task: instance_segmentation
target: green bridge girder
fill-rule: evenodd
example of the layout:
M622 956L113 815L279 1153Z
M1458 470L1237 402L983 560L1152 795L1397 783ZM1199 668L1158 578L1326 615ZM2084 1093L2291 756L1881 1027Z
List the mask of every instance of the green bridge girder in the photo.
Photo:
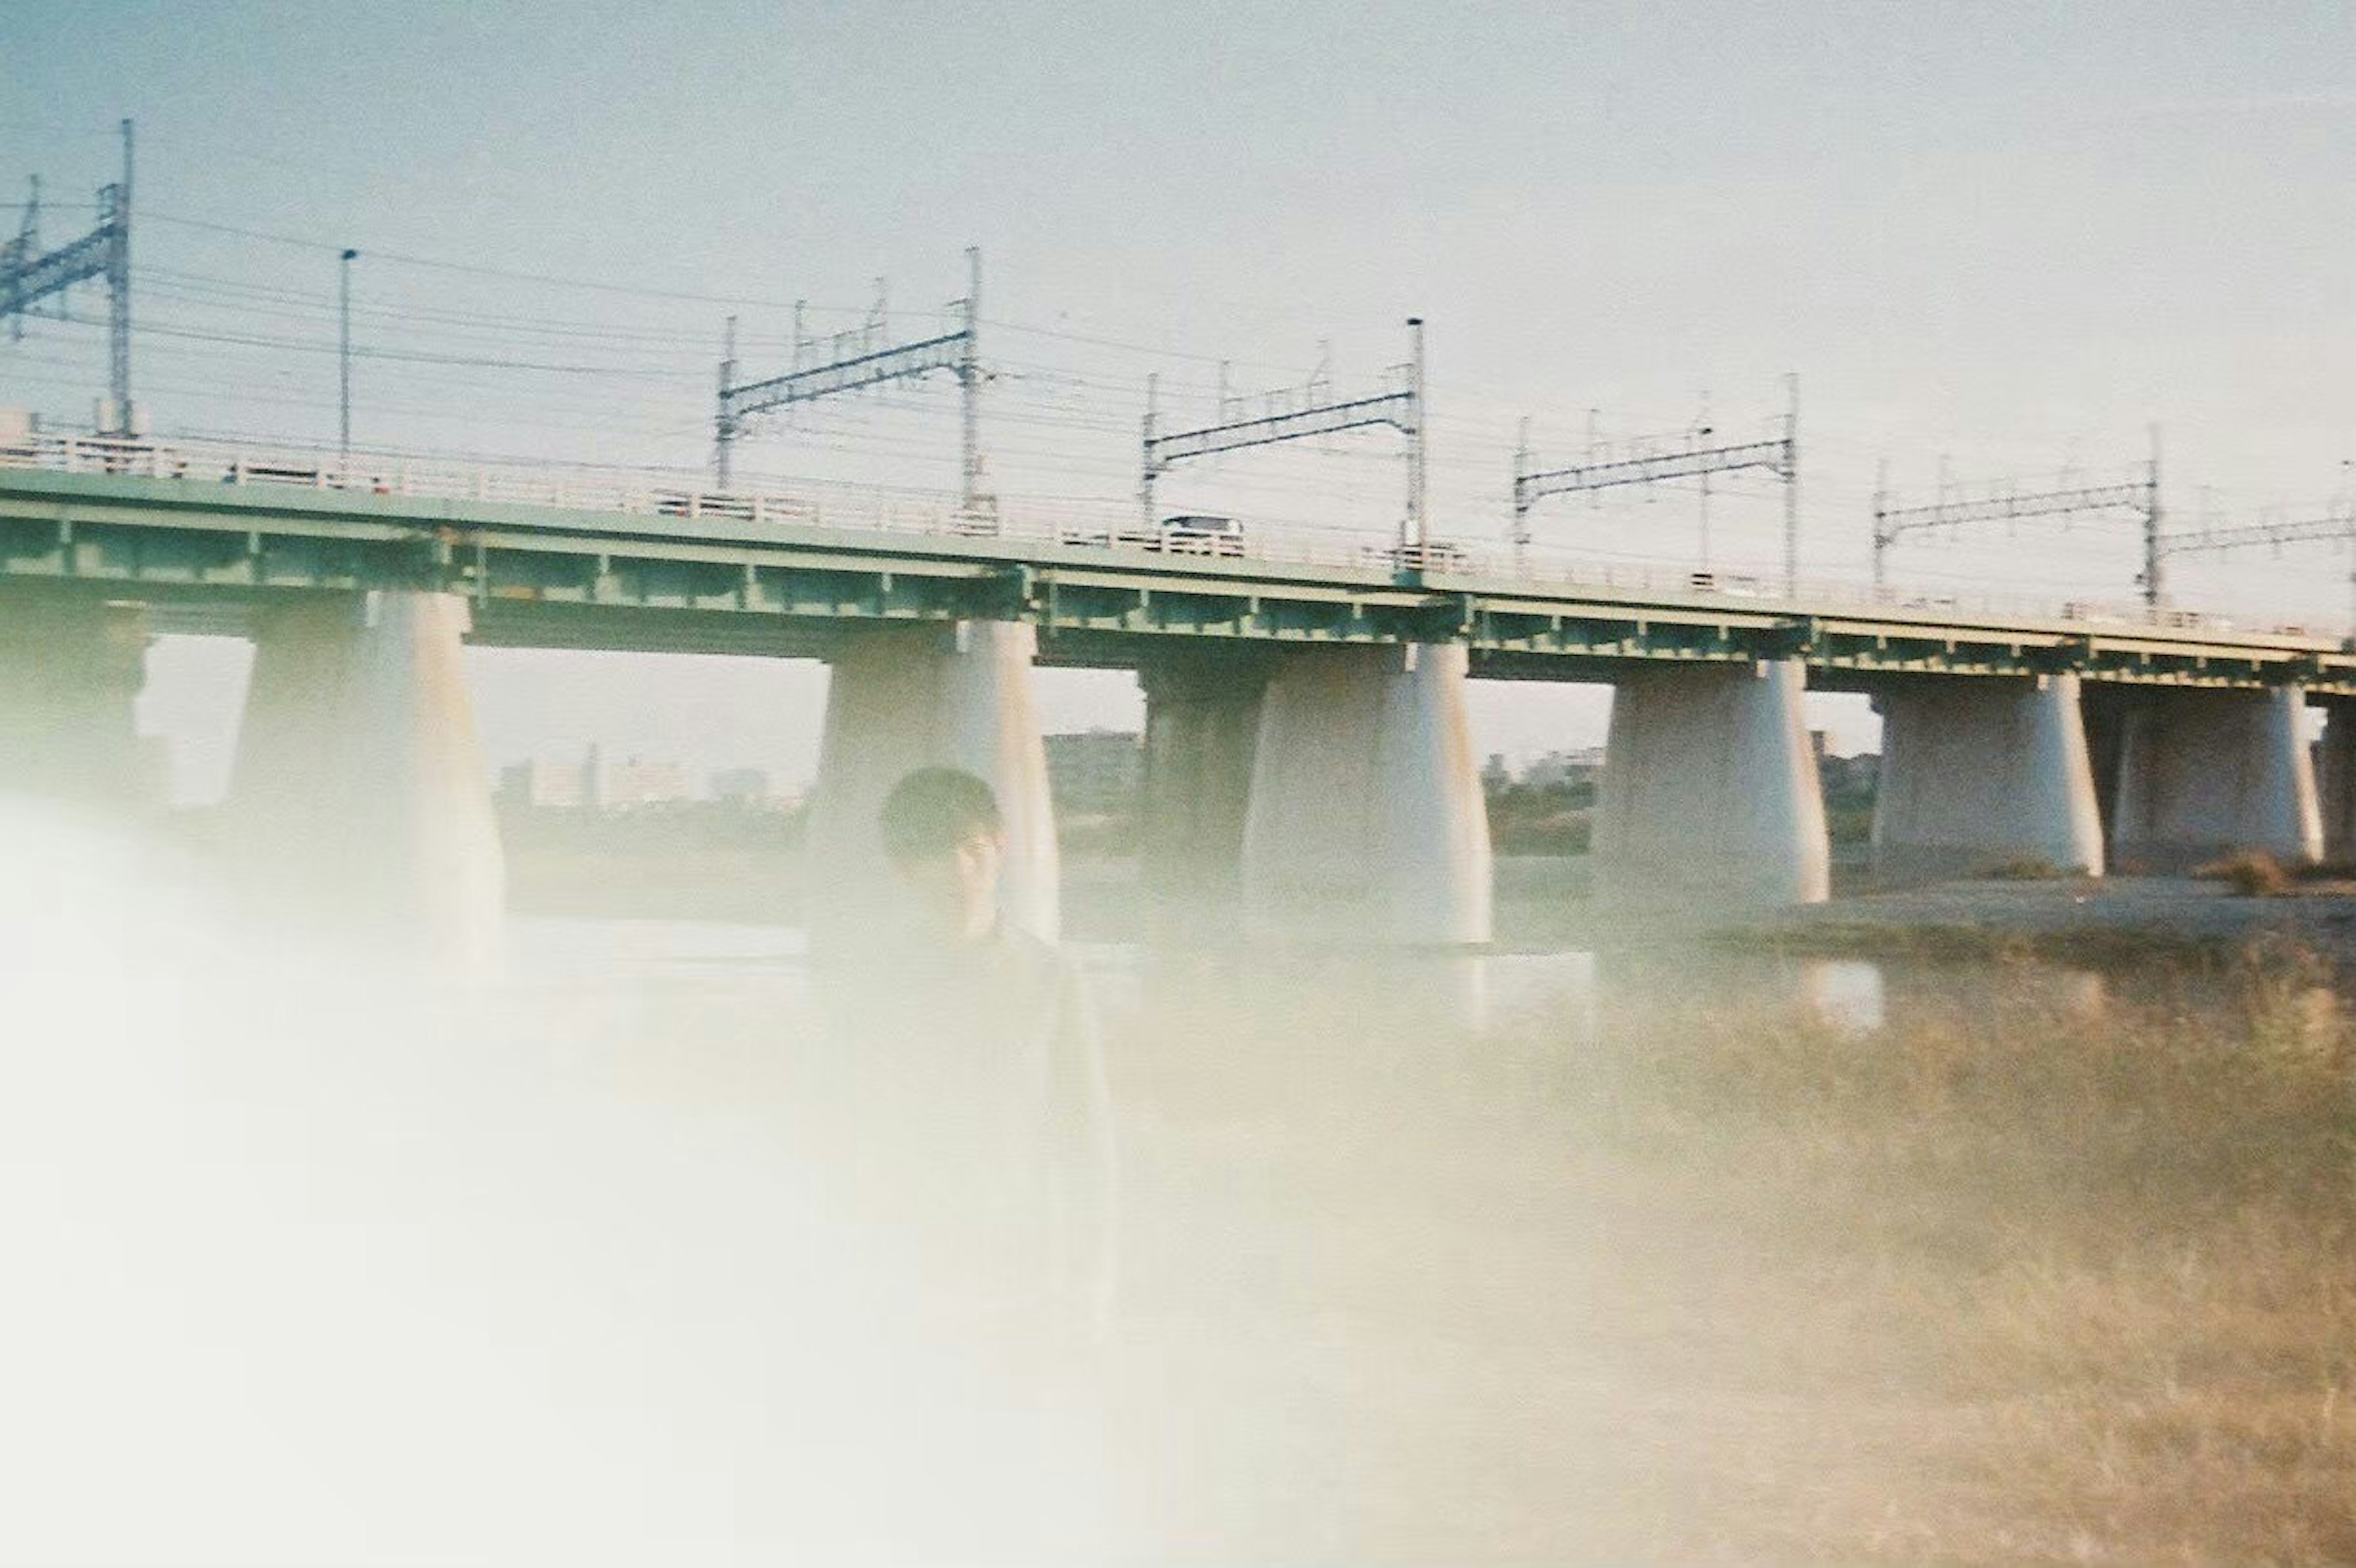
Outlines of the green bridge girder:
M684 517L195 480L0 468L0 594L45 591L132 601L233 627L239 616L294 593L411 588L462 593L475 603L476 641L491 645L821 656L846 626L885 621L1001 619L1035 624L1047 663L1131 667L1173 639L1231 645L1238 655L1292 643L1466 643L1480 677L1600 681L1633 664L1801 657L1817 689L1873 689L1907 677L2019 677L2073 670L2097 681L2151 686L2254 687L2296 683L2326 699L2356 699L2356 653L2332 639L2203 626L1987 616L1933 606L1858 608L1720 595L1644 593L1368 564L1320 566L1001 538L851 530L713 517Z

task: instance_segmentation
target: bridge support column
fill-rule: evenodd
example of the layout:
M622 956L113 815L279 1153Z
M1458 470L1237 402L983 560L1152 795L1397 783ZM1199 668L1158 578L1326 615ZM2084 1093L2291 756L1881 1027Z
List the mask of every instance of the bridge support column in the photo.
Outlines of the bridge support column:
M890 931L904 912L880 837L879 815L886 795L904 775L922 766L964 768L992 786L1005 821L1007 842L1001 885L1003 912L1010 922L1052 940L1059 932L1059 862L1043 742L1031 685L1036 630L1016 623L969 622L879 627L848 632L833 657L819 760L805 837L805 921L814 949L850 945Z
M2100 875L2104 865L2101 820L2081 709L2079 677L2058 673L2026 682L1960 679L1894 688L1877 698L1884 731L1872 836L1874 870L1888 877L1928 879L1980 874L2008 862L2036 861L2075 874Z
M2324 859L2338 867L2356 862L2356 707L2336 702L2329 710L2321 741L2318 789L2323 832Z
M226 808L230 841L252 888L279 912L315 929L344 930L382 948L462 968L481 969L496 962L504 914L505 865L463 670L463 637L470 624L466 600L452 594L391 591L360 595L321 596L268 609L257 617L255 657Z
M2113 837L2113 862L2155 871L2180 871L2209 859L2241 851L2262 851L2293 866L2315 862L2323 851L2323 830L2309 750L2302 735L2303 694L2295 687L2254 691L2190 690L2150 695L2125 711Z
M0 793L42 796L80 810L118 813L160 804L165 792L155 752L137 736L133 709L145 681L147 634L142 607L12 591L0 598Z
M1141 873L1154 939L1186 945L1230 945L1239 942L1242 854L1258 731L1269 668L1258 658L1217 658L1181 652L1143 664L1138 673L1147 700Z
M1274 666L1263 700L1243 836L1241 879L1246 932L1265 940L1418 945L1480 944L1492 936L1491 846L1465 709L1468 650L1452 645L1310 647L1292 651Z
M1594 884L1598 902L1626 908L1764 906L1825 901L1829 892L1829 848L1817 766L1800 706L1805 677L1799 660L1660 667L1632 671L1615 688L1595 817Z

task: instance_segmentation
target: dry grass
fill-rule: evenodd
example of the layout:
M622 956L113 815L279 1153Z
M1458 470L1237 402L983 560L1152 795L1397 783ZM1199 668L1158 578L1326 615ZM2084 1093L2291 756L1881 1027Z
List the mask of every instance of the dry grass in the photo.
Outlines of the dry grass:
M1987 1562L2340 1562L2356 1554L2356 1047L2318 965L2276 950L2250 955L2149 1005L2087 1012L2050 1001L2012 965L1887 1033L1857 1033L1772 1008L1741 1017L1650 1004L1605 1018L1599 1040L1547 1019L1447 1052L1380 1040L1340 1002L1284 1041L1188 1039L1186 1065L1138 1041L1126 1071L1151 1104L1138 1333L1158 1369L1162 1422L1199 1399L1217 1450L1149 1533L1155 1552L1216 1559L1544 1562L1596 1558ZM1154 1241L1155 1207L1189 1221Z
M2279 897L2294 891L2298 880L2274 857L2258 851L2246 851L2196 867L2190 874L2198 879L2225 881L2240 897Z
M1853 1517L1818 1517L1789 1544L1844 1555L1897 1545L1936 1557L2328 1561L2356 1553L2356 1434L2340 1406L2356 1379L2356 1118L2348 1031L2298 965L2254 960L2221 1013L2159 1008L2090 1021L1995 1009L1870 1039L1786 1025L1730 1032L1685 1027L1655 1036L1623 1099L1628 1147L1710 1152L1729 1213L1748 1208L1763 1275L1838 1279L1856 1293L1831 1314L1801 1310L1762 1323L1797 1360L1838 1344L1830 1393L1901 1392L1921 1424L1857 1468Z
M2044 930L1997 924L1930 923L1811 919L1802 922L1703 933L1699 940L1726 952L1771 955L1788 959L1803 957L1852 957L1914 965L2002 965L2015 969L2051 964L2106 975L2148 976L2164 973L2176 980L2211 979L2248 964L2244 942L2211 933L2150 924L2074 924Z
M2062 868L2050 859L2034 856L2020 856L1985 866L1977 874L1986 880L2040 881L2059 880L2083 875L2083 868Z

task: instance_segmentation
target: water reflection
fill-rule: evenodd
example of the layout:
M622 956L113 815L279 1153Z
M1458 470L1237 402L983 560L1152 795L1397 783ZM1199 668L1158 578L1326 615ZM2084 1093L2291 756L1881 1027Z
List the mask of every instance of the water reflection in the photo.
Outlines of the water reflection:
M1226 1019L1240 1029L1256 1020L1291 1019L1291 1025L1463 1039L1539 1022L1556 1038L1590 1042L1616 1022L1641 1022L1667 1011L1796 1018L1847 1030L1869 1033L1892 1022L1891 1007L1922 977L1907 967L1868 959L1696 950L1442 953L1317 950L1275 955L1159 954L1133 949L1103 949L1098 971L1120 1007ZM2048 977L2065 991L2100 990L2098 977L2056 972Z
M1641 1023L1667 1012L1801 1019L1855 1033L1966 1017L1985 1007L1992 981L2012 1005L2072 1019L2097 1017L2119 999L2116 981L2094 971L2046 963L1966 964L1920 959L1827 956L1719 948L1464 952L1308 948L1264 952L1162 950L1132 943L1069 943L1090 979L1099 1012L1115 1030L1156 1016L1183 1018L1204 1032L1341 1038L1370 1033L1458 1040L1540 1020L1554 1038L1590 1042L1616 1022ZM587 994L762 997L776 1029L791 1032L809 1020L806 942L796 928L719 922L518 918L510 923L511 978L526 993L558 987ZM2316 987L2302 1005L2320 1018L2335 1017L2340 1002L2329 987Z

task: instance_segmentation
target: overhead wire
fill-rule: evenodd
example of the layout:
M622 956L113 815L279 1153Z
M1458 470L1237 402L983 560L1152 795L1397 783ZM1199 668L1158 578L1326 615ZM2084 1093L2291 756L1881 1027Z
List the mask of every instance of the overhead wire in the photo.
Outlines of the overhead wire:
M498 395L498 421L519 428L599 432L636 412L649 421L633 433L705 438L719 334L708 328L517 314L415 301L378 286L350 302L354 360L366 369L378 415L454 423L478 422L484 404L457 408L400 393L404 385L470 400ZM991 357L990 456L1002 475L1027 483L1102 484L1107 504L1130 505L1145 379L1043 351ZM251 362L198 393L268 407L319 407L319 400L284 396L289 369L266 366L272 357L325 357L341 351L328 337L341 303L325 291L142 263L139 283L172 308L160 320L145 312L134 330L155 355L233 353ZM1197 485L1269 504L1326 499L1341 488L1361 506L1389 507L1365 481L1395 475L1400 454L1374 440L1345 437L1305 448L1235 453L1191 465L1164 480L1175 492ZM937 428L914 428L950 413L955 389L938 385L806 410L799 426L758 432L739 454L754 462L772 440L828 449L829 460L947 463L955 455ZM1448 385L1427 417L1429 470L1458 516L1510 517L1510 460L1519 443L1478 411L1522 406L1481 389ZM1199 370L1215 364L1309 379L1307 368L1135 342L1106 335L985 316L984 332L1196 367L1162 379L1164 411L1210 406L1217 389ZM787 312L787 300L626 284L390 251L365 252L371 262L690 305ZM1781 485L1755 475L1718 475L1711 481L1715 528L1772 533ZM1624 531L1642 517L1670 536L1694 521L1620 501L1580 509L1578 523L1547 520L1543 528ZM333 254L341 246L171 213L142 215L195 231ZM1692 432L1691 418L1643 421L1621 413L1598 427L1622 446L1639 433L1666 442ZM1872 493L1852 479L1809 474L1804 493L1812 508ZM1888 445L1804 428L1802 453L1878 453ZM736 338L740 360L794 352L792 337L744 329ZM1744 420L1713 421L1720 441L1778 428L1769 399ZM640 389L641 400L564 388L580 378ZM1333 395L1394 386L1379 373L1344 379ZM869 306L804 306L808 313L863 320ZM894 310L894 322L947 320L942 311ZM705 390L701 409L670 392L693 384ZM1655 493L1673 508L1690 488L1662 485ZM573 425L546 419L568 411L600 423ZM147 384L177 396L187 382ZM264 329L233 325L237 317L259 318Z
M813 307L808 303L754 296L720 294L638 284L626 284L417 255L371 248L360 248L361 255L371 261L474 276L595 292L690 303L776 309L821 308L856 315L865 307L841 306ZM149 208L141 210L142 219L297 249L340 255L346 245L221 223ZM946 314L915 311L902 314L923 315Z

